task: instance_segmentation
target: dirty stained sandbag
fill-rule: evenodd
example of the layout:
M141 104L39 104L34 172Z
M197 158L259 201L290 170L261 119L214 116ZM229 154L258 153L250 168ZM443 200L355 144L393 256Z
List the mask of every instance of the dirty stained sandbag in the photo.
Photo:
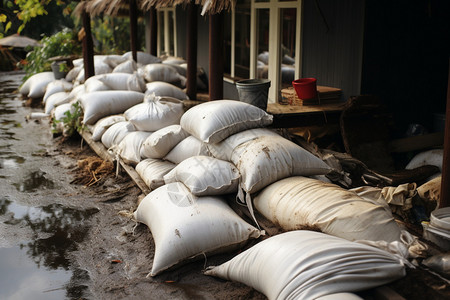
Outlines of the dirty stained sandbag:
M439 176L434 178L423 184L417 188L417 192L421 199L425 201L426 205L426 206L430 212L439 207L442 176Z
M183 104L181 100L169 97L160 97L146 96L144 102L133 106L126 110L124 114L127 120L134 124L137 130L144 131L151 131L153 132L170 125L179 124L181 116L184 112Z
M188 136L176 145L163 159L170 161L173 163L178 164L187 159L191 157L201 155L205 156L209 156L209 152L205 143L204 143L193 136Z
M418 154L413 157L410 162L406 165L405 169L414 169L423 166L427 165L431 165L439 167L440 171L442 172L443 153L443 149L434 149L426 151L425 151Z
M254 288L267 296L269 300L278 299L316 299L328 295L366 290L387 284L405 276L404 260L385 251L372 247L314 231L301 230L283 233L266 239L221 265L209 268L204 274L243 283Z
M126 121L123 122L119 122L114 124L107 129L102 136L101 139L102 144L108 149L115 145L117 145L124 139L126 135L137 130L135 128L130 122Z
M64 80L54 80L47 85L45 93L43 97L43 102L45 103L50 96L56 93L61 92L70 92L73 88L73 84Z
M100 119L105 116L123 113L128 109L133 106L143 102L144 96L145 94L133 91L96 91L98 92L86 93L79 97L84 112L83 123L87 125L93 125Z
M145 93L146 95L153 94L156 96L164 96L171 97L182 100L186 100L189 98L188 97L183 90L176 86L172 84L166 82L160 81L155 81L146 84L146 88Z
M172 170L164 176L164 182L167 184L175 182L182 182L189 189L191 193L197 196L205 196L222 195L236 193L237 191L240 175L237 169L232 163L207 156L193 156L181 162Z
M92 139L95 141L100 141L102 136L107 129L116 123L126 121L125 117L122 115L111 115L113 116L108 116L103 118L96 122L92 131Z
M155 251L152 268L150 275L154 276L184 261L202 257L209 254L215 254L239 248L251 238L257 238L261 235L260 231L240 218L228 205L225 200L217 196L199 197L193 196L182 183L171 183L160 187L149 194L142 200L134 214L135 220L148 226L152 234L155 245Z
M253 129L245 130L238 133L232 135L222 141L215 143L208 143L207 146L212 156L223 160L230 161L233 150L238 146L251 140L264 136L280 136L276 131L266 128L255 128Z
M20 88L19 91L21 94L30 98L39 98L43 97L46 91L46 88L49 83L54 81L55 79L53 72L42 72L33 75L26 80Z
M144 142L141 148L141 156L144 158L162 158L168 154L174 147L184 139L190 135L183 130L179 124L173 124L160 129L152 133Z
M254 207L264 216L285 230L296 230L309 227L316 228L325 233L352 241L361 240L395 242L400 241L401 231L391 213L375 202L361 198L355 193L342 188L336 185L309 178L299 176L295 176L280 180L270 185L260 192L254 199Z
M136 165L136 171L147 186L152 190L164 185L164 180L163 176L172 170L176 165L168 161L165 161L161 159L156 159L148 158L143 160Z
M144 141L152 132L134 131L126 135L117 146L110 149L115 153L127 164L132 166L136 166L141 160L140 151L141 146Z
M234 100L217 100L207 102L194 106L184 113L179 123L185 131L202 141L208 143L217 143L234 134L241 131L253 128L263 127L269 125L273 122L273 116L267 113L263 110L253 105L247 103Z
M47 114L51 114L52 110L56 107L62 104L70 102L70 93L68 92L57 92L48 97L47 101L45 102L44 111Z

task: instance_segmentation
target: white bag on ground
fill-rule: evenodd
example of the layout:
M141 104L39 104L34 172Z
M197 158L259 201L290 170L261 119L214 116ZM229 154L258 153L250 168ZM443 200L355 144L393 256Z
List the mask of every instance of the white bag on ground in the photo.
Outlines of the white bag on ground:
M193 136L189 136L184 139L175 146L164 158L164 160L168 160L176 164L178 164L190 157L196 156L200 155L209 156L209 153L206 144L200 141Z
M218 143L231 135L241 131L253 128L263 127L272 123L274 117L254 105L234 100L216 100L214 101L206 102L190 108L182 117L180 123L183 129L198 139L207 143Z
M137 63L140 64L144 65L157 63L161 63L161 59L148 53L140 51L137 51ZM131 50L122 55L125 59L130 60L132 60L133 59Z
M177 99L184 100L188 99L188 97L183 91L183 90L169 83L161 81L155 81L146 84L146 88L145 93L146 95L153 94L156 96L163 96L172 97Z
M51 111L57 106L66 103L70 102L69 92L57 92L48 97L47 101L45 103L44 112L47 114L51 114Z
M317 232L303 230L284 233L269 238L259 243L220 266L210 268L205 274L243 283L254 288L267 296L269 300L278 299L316 299L323 296L344 292L355 292L369 289L389 283L405 276L405 267L401 259L385 251L375 248Z
M222 252L228 250L232 247L238 247L249 239L260 237L260 231L244 221L228 206L224 200L218 197L202 197L198 198L190 193L188 189L181 183L172 183L163 186L153 191L142 200L134 214L136 220L147 225L151 231L155 244L155 252L152 269L150 275L154 276L167 269L185 260L204 256L205 254Z
M163 177L166 184L176 182L183 182L193 195L200 196L223 195L237 192L240 174L237 169L232 163L207 156L194 156L184 160Z
M64 80L54 80L47 85L45 93L43 97L43 102L45 103L49 97L53 94L60 92L69 92L73 89L73 84Z
M121 115L111 115L113 116L108 116L101 119L97 122L96 123L92 131L92 137L93 141L100 141L102 136L104 133L108 128L116 123L126 121L125 117Z
M211 155L219 159L230 161L233 150L238 146L244 143L262 136L281 136L276 132L267 128L256 128L242 131L238 133L232 135L220 142L216 143L211 143L207 144L208 150L210 151Z
M120 156L120 157L126 164L134 166L138 164L141 160L140 151L141 146L143 142L152 132L134 131L127 134L117 146L113 151Z
M280 136L263 136L242 144L234 149L231 157L231 161L238 169L241 175L241 186L246 193L253 193L258 191L270 184L284 178L295 175L302 175L306 176L315 175L321 175L329 173L331 169L327 164L320 159L298 145Z
M390 212L386 211L382 206L372 201L361 198L355 193L342 188L336 185L309 178L297 176L284 179L270 185L260 192L254 199L254 206L265 217L285 230L294 230L306 228L316 228L325 233L347 239L351 241L362 240L394 242L400 240L401 231Z
M136 171L140 176L146 185L152 190L157 188L165 184L163 176L172 170L176 165L168 161L166 161L159 159L155 159L149 158L143 160L136 165Z
M136 130L133 125L129 122L125 121L126 122L119 122L114 124L107 129L102 136L101 139L102 144L108 149L115 145L117 145L122 141L125 136L131 132L137 131Z
M139 103L142 103L145 95L142 93L131 91L99 91L90 93L84 94L79 98L84 111L83 123L87 125L95 124L100 118L111 115L123 113L125 111L129 108Z
M115 73L126 73L133 74L137 69L137 65L135 61L133 60L126 60L126 61L121 63L115 67L114 68L112 72Z
M186 82L186 78L178 73L175 68L170 65L166 64L158 63L152 63L154 64L149 64L143 67L143 72L145 80L149 82L162 81L170 83L180 83L181 86L185 86Z
M134 124L137 130L144 131L156 131L170 125L179 124L181 116L184 112L182 101L174 98L166 97L157 97L152 100L148 101L149 97L145 97L146 102L138 104L126 110L124 114L127 120Z
M406 166L405 169L412 169L427 165L431 165L439 167L440 171L442 171L443 153L443 149L432 149L434 150L430 150L422 152L414 156L411 160Z
M168 154L175 146L188 136L188 133L183 130L179 124L173 124L175 125L170 125L154 132L145 140L141 148L141 156L144 158L162 158Z
M26 80L19 90L22 95L25 95L30 98L39 98L43 97L46 91L46 88L49 83L55 80L53 72L42 72L33 75Z

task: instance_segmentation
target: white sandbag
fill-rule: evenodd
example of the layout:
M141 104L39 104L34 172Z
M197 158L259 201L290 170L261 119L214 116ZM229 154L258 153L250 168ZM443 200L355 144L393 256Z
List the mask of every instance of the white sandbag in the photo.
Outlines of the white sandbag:
M127 120L134 124L137 130L144 131L156 131L170 125L179 124L181 116L184 112L184 109L182 101L174 98L166 97L157 97L152 100L151 101L147 95L144 102L133 106L126 110L124 114Z
M401 231L390 212L386 211L383 206L369 200L361 198L355 193L342 188L334 184L325 183L317 180L299 176L284 179L270 185L261 191L254 199L254 207L268 219L286 230L294 230L311 227L320 229L322 232L352 241L359 240L382 241L391 242L400 241Z
M137 51L137 63L140 64L144 65L157 63L161 63L161 59L148 53L143 52L141 51ZM122 55L125 59L130 60L132 60L133 59L131 50Z
M127 83L128 80L131 75L132 74L122 73L107 73L109 74L105 74L97 75L93 77L109 86L112 90L128 90Z
M162 61L163 64L176 65L180 65L186 63L186 62L183 58L179 57L169 56Z
M432 149L434 150L430 150L422 152L414 156L411 160L406 166L405 169L412 169L427 165L431 165L439 167L440 171L442 172L443 153L443 149Z
M70 93L68 92L57 92L55 93L54 93L48 97L45 103L44 112L47 114L51 114L52 110L57 106L65 103L69 103L71 98L69 97Z
M237 169L232 163L207 156L194 156L184 160L168 173L164 177L164 182L167 184L175 182L180 182L184 183L191 193L197 196L207 196L228 194L237 192L240 174Z
M147 186L152 190L157 188L165 184L163 176L172 170L176 165L168 161L160 160L162 159L156 159L148 158L143 160L136 165L136 171Z
M197 197L191 194L187 188L181 183L172 183L160 187L149 194L142 200L134 214L136 220L147 225L151 231L155 244L155 252L152 269L150 275L153 276L188 259L193 259L211 253L218 253L228 250L232 247L238 247L249 239L260 237L260 231L244 221L228 206L224 200L218 197Z
M184 139L175 146L164 158L164 159L172 162L178 164L190 157L196 156L200 155L209 156L209 153L205 143L204 143L192 136L188 136L188 137Z
M133 91L141 92L145 92L146 90L146 84L144 78L141 76L136 72L135 72L128 78L127 83L127 89Z
M442 176L438 176L428 181L417 188L417 192L420 197L425 203L427 208L430 212L439 207L440 199Z
M127 61L128 61L128 59L124 57L122 56L124 55L113 55L109 54L111 55L106 55L102 61L109 65L111 69L113 69L117 67L119 65Z
M115 147L114 151L125 163L129 165L136 166L141 160L140 149L143 142L152 132L135 131L126 135L119 144Z
M66 117L66 112L70 112L69 111L72 113L74 112L74 108L72 105L72 103L66 103L56 107L53 111L53 119L56 121L62 121L63 118Z
M186 78L178 73L175 68L170 65L159 63L154 63L143 66L143 70L144 77L148 82L161 81L172 83L177 83L179 82L181 86L185 86L186 82Z
M99 79L98 76L102 76L102 75L95 76L91 77L86 80L84 84L86 93L90 93L100 91L106 91L113 90L110 86L103 82L99 80Z
M71 100L78 100L83 94L87 93L86 88L84 84L80 84L78 85L74 86L74 87L70 93L69 96Z
M268 65L269 61L269 52L267 51L265 51L259 54L258 55L258 61L260 61L266 65Z
M144 94L142 93L131 91L99 91L95 92L83 94L79 99L83 107L84 113L83 123L87 125L91 125L97 122L101 118L110 115L122 113L131 107L135 105L143 102Z
M137 69L137 65L135 61L133 60L126 60L126 61L121 63L114 68L112 72L115 73L126 73L133 74Z
M73 68L69 70L69 71L65 77L65 80L73 83L76 79L78 75L83 67L84 66L78 66L80 67L74 66Z
M105 131L101 138L101 141L104 146L108 149L120 143L126 135L132 132L136 131L136 130L133 125L129 122L125 121L126 122L119 122L112 125Z
M233 134L248 129L267 126L271 124L273 120L273 116L268 114L263 110L253 105L243 102L232 100L214 100L197 105L188 110L181 118L180 123L183 129L200 140L209 143L216 143L221 141Z
M251 140L264 136L280 136L276 131L266 128L255 128L253 129L245 130L232 135L222 141L215 143L208 143L207 146L212 156L223 160L230 161L233 150L238 146Z
M153 94L156 96L164 96L171 97L182 100L186 100L189 99L187 95L183 92L183 90L169 83L161 81L155 81L146 84L146 88L145 93L146 95Z
M94 73L95 75L99 75L104 74L111 73L112 70L110 66L106 63L101 60L98 61L94 60ZM82 68L78 74L75 80L76 82L83 83L85 82L85 75L84 68Z
M49 97L53 94L60 92L69 92L73 89L73 84L64 80L54 80L47 85L45 93L43 97L43 102L45 103Z
M269 238L259 243L225 263L216 267L210 267L205 274L243 283L254 288L267 296L269 300L278 299L314 299L328 295L344 292L355 292L369 289L386 284L401 278L406 274L403 260L385 251L375 248L317 232L303 230L283 233Z
M40 98L44 96L47 86L49 83L54 81L55 80L53 72L42 72L34 75L26 80L30 82L25 82L23 86L22 86L21 93L23 92L22 91L26 91L28 87L28 92L27 96L30 98Z
M231 157L231 161L238 169L241 174L241 186L246 193L253 193L258 191L270 184L284 178L295 175L302 175L306 176L313 175L321 175L329 173L331 169L327 164L320 159L298 145L280 136L262 136L242 144L234 149Z
M168 154L175 146L188 136L188 133L183 130L179 124L173 124L175 125L170 125L154 132L145 140L141 148L141 156L144 158L162 158Z
M93 141L100 141L102 136L107 129L116 123L121 122L125 122L126 120L124 116L120 115L111 115L113 116L108 116L103 118L96 122L96 123L92 131L92 137Z

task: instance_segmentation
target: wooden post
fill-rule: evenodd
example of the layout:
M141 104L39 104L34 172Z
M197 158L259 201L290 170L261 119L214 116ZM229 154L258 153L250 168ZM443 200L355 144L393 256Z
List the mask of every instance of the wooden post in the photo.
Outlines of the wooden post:
M439 208L450 207L450 69L449 67L449 72L447 92L446 111L445 118L444 141L444 150L442 168L441 190L440 195L440 203ZM448 65L450 66L450 60Z
M91 31L90 18L90 14L83 10L82 17L83 27L84 31L84 35L82 40L83 56L84 68L85 76L85 80L95 75L94 62L94 56L93 43Z
M223 47L223 13L219 13L210 15L209 20L209 99L214 100L223 99L223 74L224 70Z
M150 31L150 48L149 50L151 55L157 56L157 12L155 8L151 7L149 11Z
M136 63L137 61L137 49L138 45L137 24L137 5L136 0L130 0L129 5L130 30L130 46L132 54L133 59Z
M193 0L188 3L187 9L187 41L186 45L187 49L187 77L186 88L189 99L193 100L197 98L197 43L198 31L197 20L197 6Z

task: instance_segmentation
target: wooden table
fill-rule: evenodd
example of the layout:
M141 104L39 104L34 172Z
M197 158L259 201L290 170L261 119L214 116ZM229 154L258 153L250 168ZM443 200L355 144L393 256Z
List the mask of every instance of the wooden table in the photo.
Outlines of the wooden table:
M345 102L338 102L334 103L304 106L299 106L283 105L276 103L268 103L267 112L273 115L274 119L272 127L279 128L289 128L306 126L317 125L321 125L329 123L338 123L340 115L345 105Z

